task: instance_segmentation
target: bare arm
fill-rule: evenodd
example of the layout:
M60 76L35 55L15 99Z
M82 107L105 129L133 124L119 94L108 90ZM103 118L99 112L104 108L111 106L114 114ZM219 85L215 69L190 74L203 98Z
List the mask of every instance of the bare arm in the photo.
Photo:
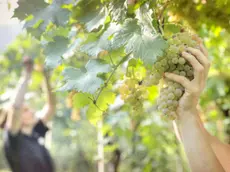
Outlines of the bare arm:
M204 131L200 128L198 119L196 118L194 114L198 112L193 112L189 111L182 114L177 123L177 125L181 135L181 139L185 149L186 154L188 158L191 170L195 172L224 172L224 170L222 166L214 152L209 141L209 138Z
M220 141L217 137L213 136L205 129L203 124L201 120L199 115L197 115L197 119L199 122L201 130L203 131L208 138L211 145L212 149L216 155L226 172L230 172L230 161L229 157L230 153L230 145L224 143Z
M51 87L49 73L46 71L42 72L44 73L44 89L47 96L47 102L44 107L42 111L43 118L42 119L43 122L46 123L51 120L54 115L56 111L56 101L54 93L53 94L52 89Z
M24 59L25 70L24 74L19 81L18 86L16 89L15 98L14 96L12 100L12 108L9 110L6 124L9 130L12 134L16 134L19 132L21 125L21 112L24 101L24 97L26 93L28 86L29 81L31 77L32 67L32 62L29 58L25 58L27 59Z
M187 52L182 53L183 57L193 66L194 70L194 79L191 81L184 77L173 74L166 74L165 76L170 79L181 84L185 88L185 92L182 98L180 99L179 104L177 111L178 116L177 125L181 138L190 166L191 170L194 172L225 172L221 162L225 160L218 158L213 150L211 145L210 140L206 132L201 128L199 119L197 118L198 114L196 107L198 103L199 97L201 93L205 86L205 82L207 77L210 64L209 63L207 57L207 53L202 44L200 47L201 50L190 48L187 49Z

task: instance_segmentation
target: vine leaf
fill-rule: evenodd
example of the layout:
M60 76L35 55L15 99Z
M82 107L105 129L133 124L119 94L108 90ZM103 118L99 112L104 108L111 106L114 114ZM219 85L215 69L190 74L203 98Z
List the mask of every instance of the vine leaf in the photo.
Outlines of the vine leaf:
M103 80L101 78L97 77L98 74L103 73L109 72L111 71L111 67L109 64L105 64L103 60L93 59L94 60L89 60L85 67L80 69L81 68L75 68L71 67L67 68L63 71L63 75L66 82L66 84L58 90L62 91L75 90L85 93L87 93L94 94L97 90L103 84Z
M98 56L98 55L100 52L105 50L110 51L112 46L111 44L111 40L109 40L109 37L115 33L119 28L119 25L118 25L114 23L110 23L110 25L107 29L101 36L99 39L98 39L96 35L91 35L89 38L90 41L95 40L97 41L90 42L88 40L85 42L89 42L81 46L80 50L85 53L91 56Z
M87 44L81 46L80 51L81 51L91 56L95 56L96 57L102 50L103 52L103 50L100 45L99 41L93 41L95 42L91 42Z
M116 49L122 46L123 46L128 43L128 42L135 34L139 34L140 36L141 32L141 29L139 25L137 24L137 20L135 20L128 18L130 19L126 19L123 25L123 27L115 33L113 38L112 41L112 45L113 49Z
M104 8L101 9L98 9L95 11L89 13L85 16L80 18L79 19L80 22L85 23L85 26L88 32L94 31L93 30L98 28L102 25L103 25L106 19L107 15L106 9Z
M53 38L53 42L49 42L48 44L44 45L44 53L46 57L46 64L47 66L52 68L58 66L62 61L62 56L68 49L69 39L64 37L56 36Z
M104 111L106 111L107 110L109 105L113 103L114 103L116 96L114 92L109 88L105 88L101 93L101 94L97 101L97 107L95 104L91 103L88 108L87 112L87 116L89 120L92 124L96 124L99 120L102 120Z
M54 0L51 5L50 5L43 9L40 9L40 10L33 13L32 12L33 17L32 19L26 22L24 26L25 28L30 27L34 27L39 21L39 25L40 23L42 29L45 30L48 24L51 22L58 26L65 26L68 22L70 11L66 9L62 8L62 2L57 0Z
M76 108L81 108L91 103L92 101L88 98L92 96L89 94L85 94L81 92L80 92L76 94L75 94L73 98L73 106Z
M127 19L119 31L116 32L112 40L112 48L116 49L122 46L125 46L126 52L127 53L128 53L132 52L135 58L141 58L144 63L148 65L151 65L156 61L157 57L163 55L163 51L167 46L166 41L162 39L159 35L153 34L142 28L137 24L137 20L133 19Z
M112 17L113 21L120 22L124 20L125 20L126 15L127 11L127 9L125 7L125 1L123 0L113 0L115 1L111 1L109 4L109 11Z
M156 61L157 57L163 55L163 51L161 51L167 47L167 45L164 40L160 37L158 36L154 37L149 35L134 35L129 41L127 45L126 46L126 51L128 52L132 52L135 58L136 57L140 57L145 64L151 65Z
M37 0L33 1L29 0L19 0L18 3L18 8L15 9L14 13L14 17L16 17L21 20L23 20L29 16L31 14L38 12L43 9L47 7L49 5L43 1L45 0Z

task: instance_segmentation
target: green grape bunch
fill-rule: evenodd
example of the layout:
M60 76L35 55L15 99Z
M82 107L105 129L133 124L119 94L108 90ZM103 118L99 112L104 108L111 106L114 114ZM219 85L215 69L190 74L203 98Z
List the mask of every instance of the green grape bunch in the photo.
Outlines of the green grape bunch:
M146 97L148 97L148 91L147 91L145 86L142 85L138 79L134 78L127 77L124 82L119 88L120 96L121 94L121 99L122 99L126 102L127 102L131 105L132 109L132 114L137 115L138 115L143 112L143 102Z
M147 71L147 75L144 82L145 86L158 85L162 80L161 85L160 93L157 99L157 106L158 110L168 117L168 118L173 120L176 119L176 111L178 104L178 102L182 96L184 92L184 88L179 84L169 80L163 78L164 72L168 72L187 77L190 81L194 78L193 69L191 65L180 55L185 49L186 47L190 47L197 48L200 40L198 37L187 32L181 32L176 34L171 38L167 40L169 45L165 52L163 56L158 58L158 59L151 70Z

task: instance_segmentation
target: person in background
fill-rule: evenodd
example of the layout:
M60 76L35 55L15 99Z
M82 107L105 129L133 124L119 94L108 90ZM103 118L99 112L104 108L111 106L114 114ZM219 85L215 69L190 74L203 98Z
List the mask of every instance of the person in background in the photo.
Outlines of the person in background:
M179 83L185 88L185 92L182 98L180 99L178 109L177 108L178 119L174 123L174 127L179 140L183 145L189 162L190 168L192 172L230 172L230 146L223 143L215 137L210 135L204 127L200 118L198 109L197 108L199 102L199 98L203 90L204 89L210 66L210 63L208 59L208 55L207 51L201 43L199 49L189 48L181 55L194 67L194 78L191 82L187 78L171 73L165 73L165 77L171 80Z
M39 138L45 137L47 131L49 130L47 126L48 121L52 118L55 113L55 97L51 90L51 86L49 82L49 78L48 73L44 71L45 85L47 97L47 102L41 112L43 117L40 119L35 118L35 111L31 108L24 102L24 98L27 91L28 84L30 80L33 69L33 62L31 58L25 57L23 61L24 70L21 78L19 81L15 94L12 99L10 108L1 111L0 122L4 123L3 128L4 126L4 149L6 158L10 167L13 172L54 172L54 165L51 157L47 149L39 142ZM7 118L4 121L4 116Z

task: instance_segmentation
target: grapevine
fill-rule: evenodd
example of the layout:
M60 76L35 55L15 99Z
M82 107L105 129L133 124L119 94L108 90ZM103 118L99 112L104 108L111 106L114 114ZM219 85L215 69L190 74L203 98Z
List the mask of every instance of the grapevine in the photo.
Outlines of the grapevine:
M167 40L169 47L165 51L163 56L159 57L151 69L146 70L146 74L141 76L137 69L133 70L137 72L130 72L129 67L124 80L124 84L119 88L119 90L121 97L124 101L132 106L132 114L139 114L143 112L143 104L144 100L148 97L147 87L150 87L154 85L159 85L160 89L159 93L159 97L157 99L157 109L170 119L175 120L177 115L176 112L180 98L183 96L184 88L180 84L163 78L165 72L168 72L183 76L191 80L193 79L193 69L191 65L182 57L181 53L186 50L186 47L191 47L196 48L200 42L200 38L191 34L188 32L181 32L174 35L169 39ZM129 61L133 64L133 59Z
M157 99L157 106L158 110L162 112L165 115L172 120L176 118L176 110L178 106L178 103L184 92L184 88L179 84L175 82L163 78L164 72L170 72L179 75L184 76L190 80L194 79L193 72L193 68L181 55L182 51L186 51L186 47L190 47L197 48L198 44L201 40L199 38L187 32L182 32L175 34L172 38L168 39L169 46L166 50L163 56L158 58L157 62L156 62L151 70L147 72L147 76L144 83L148 86L155 85L161 85L160 93Z

